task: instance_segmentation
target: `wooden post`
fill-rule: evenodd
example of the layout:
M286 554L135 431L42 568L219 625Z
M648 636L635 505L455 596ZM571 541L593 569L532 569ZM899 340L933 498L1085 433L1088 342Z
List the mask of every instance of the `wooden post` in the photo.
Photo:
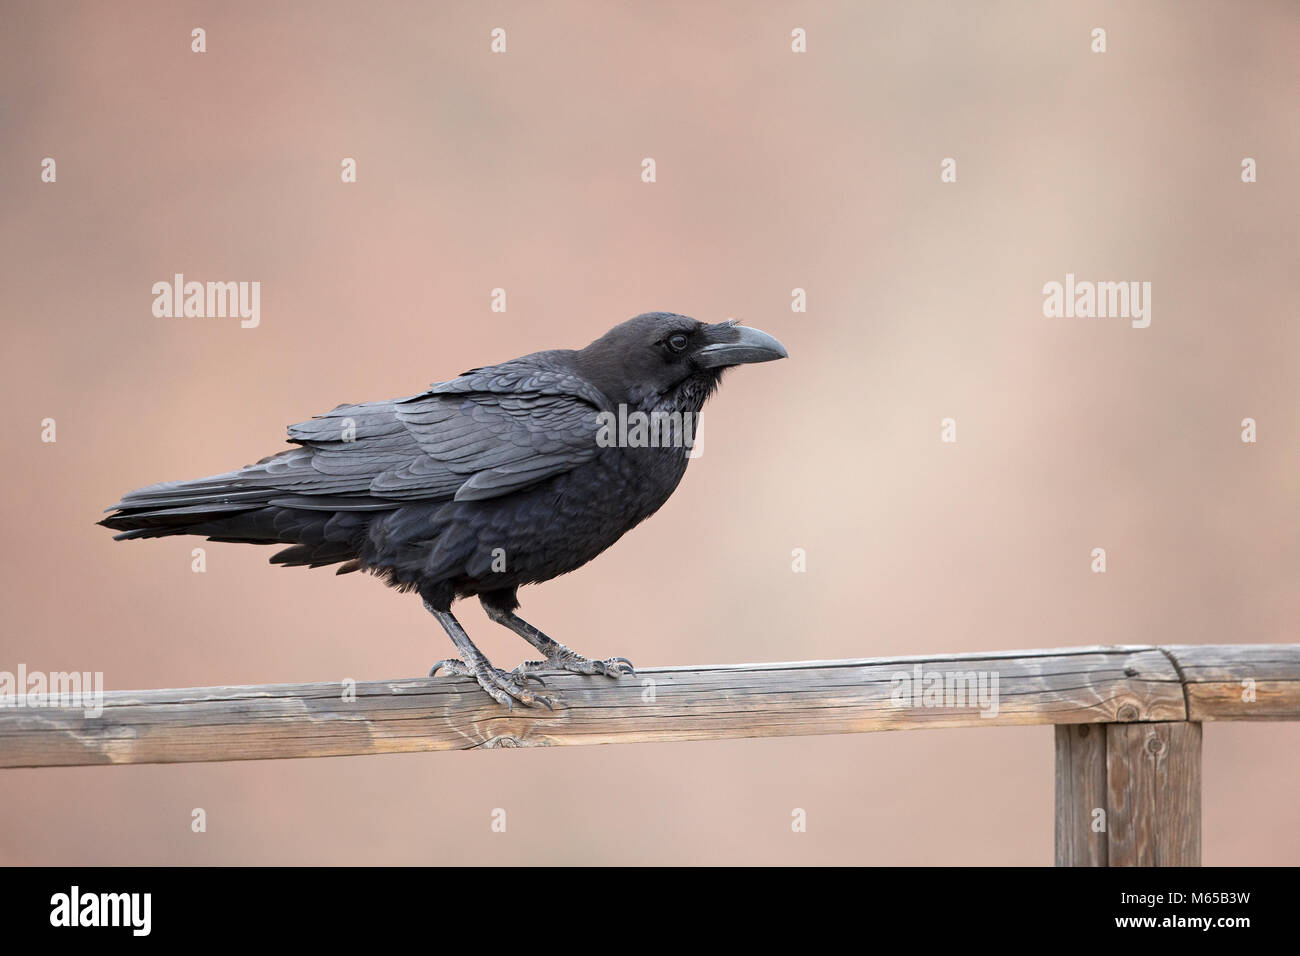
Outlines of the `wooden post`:
M1056 865L1061 866L1198 866L1201 862L1201 723L1181 721L1175 722L1113 723L1097 726L1056 726Z
M1108 861L1109 866L1199 866L1201 862L1201 776L1202 724L1191 722L1107 725Z
M1106 724L1056 725L1055 801L1056 811L1055 838L1055 866L1108 866L1108 842L1105 830L1105 814L1107 805Z

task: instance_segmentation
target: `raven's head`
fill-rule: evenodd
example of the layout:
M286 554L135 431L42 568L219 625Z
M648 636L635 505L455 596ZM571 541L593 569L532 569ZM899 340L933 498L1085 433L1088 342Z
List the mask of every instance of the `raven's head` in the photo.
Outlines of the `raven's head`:
M639 315L617 326L577 354L577 360L584 373L611 401L639 405L666 403L682 410L697 410L719 382L723 370L736 365L770 361L787 357L787 351L777 339L762 331L729 321L710 325L680 314L656 312Z

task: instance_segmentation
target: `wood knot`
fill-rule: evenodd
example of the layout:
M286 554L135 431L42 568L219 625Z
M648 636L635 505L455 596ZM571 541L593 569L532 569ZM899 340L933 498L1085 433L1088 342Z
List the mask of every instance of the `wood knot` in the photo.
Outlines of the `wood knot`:
M1118 721L1123 722L1131 722L1136 721L1139 717L1139 710L1134 704L1125 704L1118 709L1117 716Z

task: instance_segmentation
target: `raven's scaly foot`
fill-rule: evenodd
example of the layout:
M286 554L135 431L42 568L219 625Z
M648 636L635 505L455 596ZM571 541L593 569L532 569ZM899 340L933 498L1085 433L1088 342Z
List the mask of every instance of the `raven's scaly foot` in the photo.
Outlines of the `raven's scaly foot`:
M518 700L528 706L544 705L554 711L555 697L536 693L524 686L528 679L536 680L545 687L545 682L531 674L512 674L495 667L486 662L477 670L458 659L441 660L430 669L430 677L435 676L440 669L451 675L474 677L485 691L501 704L513 711L513 700Z
M565 648L554 656L542 661L528 661L519 665L512 673L522 678L534 677L536 671L558 670L587 675L602 674L616 679L625 675L635 676L635 671L630 661L623 657L615 657L603 661L588 659L566 648Z

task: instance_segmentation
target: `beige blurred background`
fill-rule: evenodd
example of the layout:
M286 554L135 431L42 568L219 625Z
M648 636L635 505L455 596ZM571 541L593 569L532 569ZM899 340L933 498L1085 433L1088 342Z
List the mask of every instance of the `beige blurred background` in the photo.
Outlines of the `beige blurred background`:
M3 615L0 669L103 670L109 689L418 676L451 647L417 601L364 576L268 567L271 548L209 544L207 574L190 572L191 537L119 544L92 522L126 489L229 469L281 449L285 426L343 403L409 394L466 368L549 347L580 346L623 318L654 308L749 322L784 340L790 361L733 372L705 413L704 452L663 511L580 572L522 593L525 617L584 652L652 665L812 659L1118 643L1295 642L1300 603L1300 460L1296 314L1300 9L1293 3L847 3L5 4L0 46L0 262L4 307ZM1024 728L475 753L0 773L0 863L1051 863L1052 730ZM1300 864L1300 725L1208 725L1205 736L1204 859L1209 864ZM1152 322L1043 318L1041 286L1065 276L1153 282ZM262 282L262 321L153 318L151 285L178 271L193 279ZM468 603L461 619L496 662L512 667L528 649ZM1107 548L1109 572L1090 573L1091 548ZM508 53L489 53L489 31L507 29ZM958 183L938 182L943 157L958 160ZM957 419L958 443L939 443L942 418ZM791 834L791 808L808 810L808 833ZM358 183L340 183L342 158L357 158ZM1244 156L1258 160L1258 183L1239 181ZM1089 52L1095 26L1108 30L1108 53ZM190 52L191 28L207 29L207 53ZM808 53L790 52L792 28L807 29ZM1246 416L1258 420L1258 444L1238 439ZM495 807L508 810L508 834L489 831ZM57 184L39 181L43 157L56 158ZM808 572L791 573L791 549L807 549ZM656 159L658 182L640 182L641 158ZM192 808L206 809L208 833L190 832ZM39 440L44 417L57 419L57 444ZM808 313L791 312L793 288L807 289ZM508 312L489 311L495 287L507 289Z

